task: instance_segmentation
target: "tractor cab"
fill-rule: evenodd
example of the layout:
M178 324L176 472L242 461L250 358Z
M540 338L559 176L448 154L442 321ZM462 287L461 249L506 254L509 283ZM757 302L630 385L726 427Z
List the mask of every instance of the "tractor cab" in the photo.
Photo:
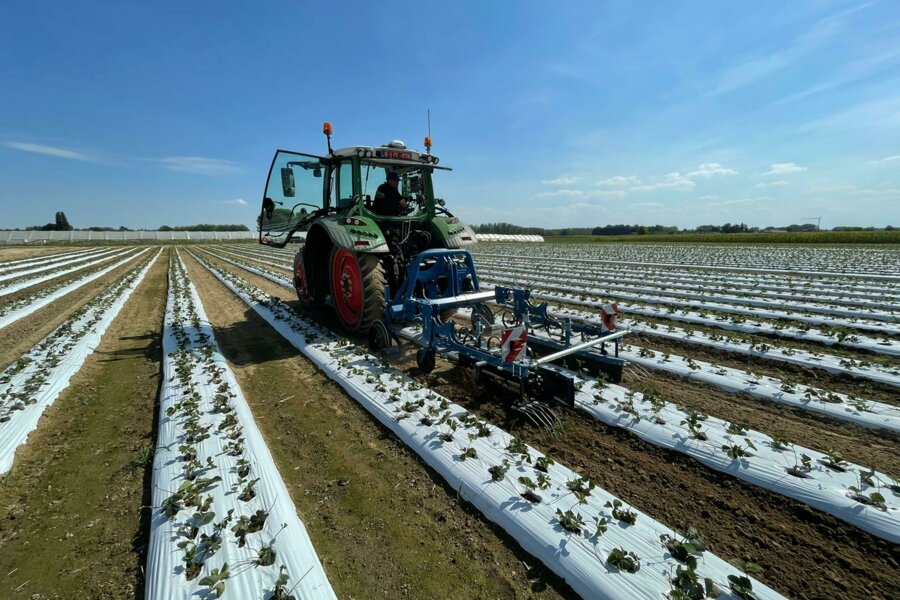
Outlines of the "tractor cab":
M286 246L295 231L305 231L319 218L344 217L335 223L344 228L339 237L352 237L353 247L360 251L379 252L385 243L382 227L395 228L403 224L427 232L439 241L457 247L474 243L475 238L470 229L460 223L445 207L444 201L434 197L434 171L451 171L448 167L438 166L439 158L430 153L430 139L426 138L428 152L422 153L409 149L398 139L377 147L360 146L331 150L329 137L329 154L323 157L278 149L271 165L258 221L260 244L278 247ZM398 191L407 205L397 213L383 214L374 201L378 187L385 183L392 172L399 177Z

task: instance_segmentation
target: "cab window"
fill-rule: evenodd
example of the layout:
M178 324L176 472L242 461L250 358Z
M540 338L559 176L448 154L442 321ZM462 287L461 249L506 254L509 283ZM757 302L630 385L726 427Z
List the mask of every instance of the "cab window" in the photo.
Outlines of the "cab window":
M337 198L337 208L340 210L350 207L354 203L353 194L353 170L351 161L347 161L339 164L337 175L337 193L335 197Z

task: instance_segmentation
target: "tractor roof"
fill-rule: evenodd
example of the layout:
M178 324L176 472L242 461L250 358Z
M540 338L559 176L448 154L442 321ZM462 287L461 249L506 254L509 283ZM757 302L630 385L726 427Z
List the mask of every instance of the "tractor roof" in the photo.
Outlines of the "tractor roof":
M446 167L437 167L439 160L437 156L421 153L417 151L408 149L401 141L395 140L386 145L380 146L357 146L332 150L332 156L345 157L358 156L362 158L371 159L371 162L389 164L407 164L419 166L427 166L444 170L450 170Z

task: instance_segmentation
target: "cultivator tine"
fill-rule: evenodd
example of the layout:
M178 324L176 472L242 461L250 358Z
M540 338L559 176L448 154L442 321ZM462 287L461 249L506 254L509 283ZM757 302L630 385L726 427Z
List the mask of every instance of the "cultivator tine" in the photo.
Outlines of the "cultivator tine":
M549 434L554 435L559 425L559 419L555 413L545 404L534 400L529 400L514 404L513 409L527 417L535 426Z
M652 378L649 372L641 366L633 363L629 361L628 365L639 377L647 379L651 379Z

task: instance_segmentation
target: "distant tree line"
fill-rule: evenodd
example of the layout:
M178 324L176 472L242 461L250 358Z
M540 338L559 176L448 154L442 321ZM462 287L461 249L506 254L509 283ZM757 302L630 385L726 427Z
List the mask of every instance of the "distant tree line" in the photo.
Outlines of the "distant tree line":
M224 232L249 231L248 226L241 224L225 224L221 225L211 224L196 224L198 225L180 226L173 226L163 225L158 228L158 231L187 231L210 232Z
M123 226L117 228L111 227L92 226L81 228L75 228L69 222L64 212L60 211L56 213L54 222L43 225L29 226L24 229L28 231L97 231L101 232L110 231L183 231L218 232L250 231L246 225L238 224L201 224L185 226L173 226L163 225L156 229L133 229Z
M473 226L475 233L514 234L523 234L549 236L587 235L602 236L645 235L658 235L684 233L741 233L796 232L817 231L816 224L793 224L781 227L750 227L743 223L726 223L722 225L703 225L693 228L680 229L674 226L655 225L649 226L641 225L613 224L588 228L572 228L552 229L537 227L524 227L506 223L488 223ZM833 227L832 231L875 231L880 230L893 231L894 227L889 225L883 228L848 226Z
M26 227L26 230L53 231L70 231L74 229L69 223L63 211L61 211L56 213L55 218L55 222L46 224L42 226L32 226Z
M488 224L476 225L473 228L476 233L518 234L537 235L590 235L592 232L592 228L571 228L549 229L538 227L525 227L514 225L507 223L486 223Z

